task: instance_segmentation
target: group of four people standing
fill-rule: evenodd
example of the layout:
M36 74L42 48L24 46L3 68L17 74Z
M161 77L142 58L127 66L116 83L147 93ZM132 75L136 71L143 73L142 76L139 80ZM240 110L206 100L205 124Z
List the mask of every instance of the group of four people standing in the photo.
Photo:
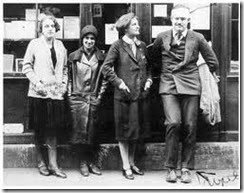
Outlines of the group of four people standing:
M214 53L202 35L187 29L190 16L189 8L183 5L176 5L172 10L171 18L173 29L159 34L153 45L153 56L150 64L145 43L136 38L141 33L137 18L132 12L121 16L116 23L116 29L124 36L111 45L106 57L95 45L98 34L97 29L91 25L85 26L81 31L82 47L69 55L68 60L66 50L61 41L55 39L55 33L60 29L56 20L53 16L45 16L40 23L40 37L31 41L27 49L24 59L23 71L30 81L28 96L30 104L30 127L34 128L39 171L43 176L52 174L65 179L66 175L57 165L57 139L59 132L64 125L65 113L64 95L67 93L70 108L72 124L72 130L70 140L73 148L79 157L80 165L80 171L83 176L88 176L90 172L101 176L101 172L95 162L99 147L97 139L98 109L107 86L110 82L114 87L114 115L116 135L123 164L123 175L128 179L135 179L133 174L144 175L143 171L136 166L134 160L136 145L141 133L151 125L148 118L149 106L148 94L152 83L151 69L159 64L161 72L159 93L162 99L166 120L166 166L168 170L166 181L171 182L176 182L177 178L175 171L177 167L179 142L179 137L183 132L182 151L182 172L181 181L187 183L191 182L190 170L194 165L194 147L195 143L200 90L200 85L198 71L196 64L199 51L212 71L216 70L218 62ZM47 149L48 160L43 156Z

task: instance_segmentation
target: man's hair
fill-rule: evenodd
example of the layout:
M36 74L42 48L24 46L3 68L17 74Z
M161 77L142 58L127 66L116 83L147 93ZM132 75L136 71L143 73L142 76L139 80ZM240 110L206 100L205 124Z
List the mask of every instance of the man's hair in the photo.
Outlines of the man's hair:
M173 12L173 11L180 8L184 8L188 10L190 13L190 8L187 6L183 4L177 4L172 8L171 13L171 17Z

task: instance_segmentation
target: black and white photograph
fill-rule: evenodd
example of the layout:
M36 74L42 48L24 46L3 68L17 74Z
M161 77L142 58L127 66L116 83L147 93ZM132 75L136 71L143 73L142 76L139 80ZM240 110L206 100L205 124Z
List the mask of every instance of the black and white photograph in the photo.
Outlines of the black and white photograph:
M1 3L2 19L2 91L3 122L2 127L2 190L117 190L241 190L241 184L241 88L241 24L241 1L151 1L79 1L75 0L67 1L58 0L52 1L11 1L6 0Z
M21 73L22 73L23 65L23 58L16 58L15 61L15 71Z

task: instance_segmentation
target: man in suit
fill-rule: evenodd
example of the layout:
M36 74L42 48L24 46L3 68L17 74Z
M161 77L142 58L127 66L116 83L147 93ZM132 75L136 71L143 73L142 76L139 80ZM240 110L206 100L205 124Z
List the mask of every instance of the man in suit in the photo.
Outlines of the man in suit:
M190 9L184 5L175 5L171 12L172 30L166 31L159 34L156 39L153 46L153 61L154 65L159 65L161 70L159 90L163 104L165 116L166 134L165 138L166 146L166 161L165 166L168 170L166 178L166 182L176 182L177 180L176 171L178 159L179 141L182 140L181 161L181 182L186 183L191 183L191 175L190 170L194 168L194 150L196 139L197 119L198 115L200 88L200 82L198 70L196 63L200 52L208 65L211 72L215 71L218 66L218 62L216 56L202 34L188 30L187 26L190 21Z

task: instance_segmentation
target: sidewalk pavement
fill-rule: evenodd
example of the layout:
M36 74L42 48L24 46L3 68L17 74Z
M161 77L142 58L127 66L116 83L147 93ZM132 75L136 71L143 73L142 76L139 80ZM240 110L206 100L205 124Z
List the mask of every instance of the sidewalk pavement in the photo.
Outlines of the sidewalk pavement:
M91 173L89 177L84 177L80 174L78 169L73 169L68 168L62 170L69 176L65 179L62 179L55 176L43 176L39 174L37 168L3 168L3 189L145 189L213 189L240 189L240 175L239 170L202 170L200 171L215 173L215 175L206 174L202 173L203 176L207 176L209 180L209 184L202 176L197 175L196 170L192 171L192 183L188 184L184 184L180 182L180 171L178 171L179 180L175 183L169 183L165 181L166 174L166 170L160 171L145 171L145 176L139 176L135 175L135 180L129 180L124 178L121 171L109 170L101 171L103 172L102 176L97 176ZM212 183L215 179L215 184Z

